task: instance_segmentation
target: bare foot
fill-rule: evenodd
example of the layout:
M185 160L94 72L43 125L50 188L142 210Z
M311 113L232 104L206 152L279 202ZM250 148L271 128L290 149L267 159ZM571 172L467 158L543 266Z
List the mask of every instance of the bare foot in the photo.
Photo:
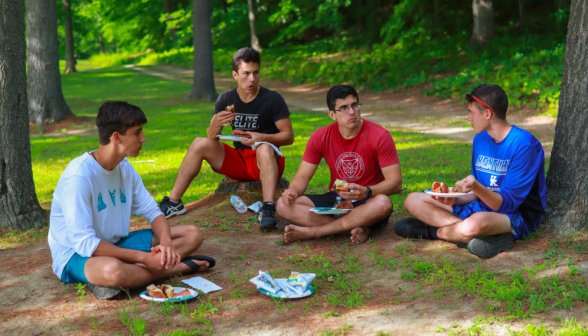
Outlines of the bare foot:
M366 227L359 227L352 230L350 239L352 243L359 244L364 243L368 240L370 231L370 229Z
M293 225L287 225L285 229L284 239L285 243L290 243L299 240L303 240L310 239L314 238L314 234L310 228Z

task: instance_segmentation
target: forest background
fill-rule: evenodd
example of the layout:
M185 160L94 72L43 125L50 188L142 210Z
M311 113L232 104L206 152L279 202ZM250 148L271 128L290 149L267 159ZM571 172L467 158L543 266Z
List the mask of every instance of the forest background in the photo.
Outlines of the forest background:
M442 0L250 0L255 18L255 26L262 51L263 78L328 85L344 83L375 91L409 89L418 89L426 95L457 98L481 83L488 82L501 85L508 93L511 104L518 107L525 105L555 117L557 113L565 52L566 30L569 14L569 0L495 0L490 2L493 6L493 38L483 45L472 43L473 5L472 1ZM192 0L80 0L71 2L75 48L78 58L90 58L92 65L101 67L132 63L140 65L168 64L185 68L193 68ZM231 56L236 49L251 45L250 17L247 0L212 0L212 27L214 70L228 73ZM58 2L60 55L65 55L64 7Z

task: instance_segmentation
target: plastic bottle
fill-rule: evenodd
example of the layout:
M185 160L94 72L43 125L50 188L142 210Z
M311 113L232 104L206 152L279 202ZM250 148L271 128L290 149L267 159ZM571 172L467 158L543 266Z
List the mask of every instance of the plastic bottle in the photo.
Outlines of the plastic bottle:
M231 197L230 202L239 213L245 213L247 210L247 206L239 196L234 195L232 196Z
M337 196L336 198L336 202L334 203L333 208L334 208L339 204L342 202L342 198L341 196ZM339 218L343 215L333 215L334 218Z

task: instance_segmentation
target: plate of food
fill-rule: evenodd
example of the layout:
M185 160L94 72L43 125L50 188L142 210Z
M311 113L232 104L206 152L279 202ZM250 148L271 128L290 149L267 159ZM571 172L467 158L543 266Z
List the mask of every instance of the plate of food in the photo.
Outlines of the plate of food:
M314 287L310 285L308 285L307 290L304 292L300 294L288 294L283 291L280 291L276 293L272 293L262 288L258 288L258 291L266 295L276 298L291 299L295 299L307 297L313 294L315 291ZM278 280L282 280L280 279L275 279Z
M192 289L183 287L174 287L168 284L158 285L150 284L152 285L147 286L146 290L140 294L140 297L144 299L149 301L162 302L174 302L185 301L194 298L198 296L198 292Z
M433 196L449 198L454 198L462 196L473 193L473 190L468 193L462 193L457 191L455 187L449 187L444 183L439 181L433 183L431 188L424 191L424 192Z
M314 208L311 208L310 211L319 214L334 215L339 214L343 214L347 213L352 210L354 210L352 208L344 209L333 208L327 207L318 207Z

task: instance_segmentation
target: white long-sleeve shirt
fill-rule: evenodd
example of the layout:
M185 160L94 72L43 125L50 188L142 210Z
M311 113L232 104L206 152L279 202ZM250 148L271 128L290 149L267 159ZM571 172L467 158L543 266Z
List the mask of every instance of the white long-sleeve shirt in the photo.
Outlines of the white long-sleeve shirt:
M81 257L91 257L101 241L114 244L129 234L131 213L144 216L150 223L158 216L163 215L154 199L145 188L141 178L126 158L111 171L105 170L90 154L86 153L71 161L62 174L54 191L51 209L48 241L52 256L54 273L61 279L62 272L72 255L77 252Z

